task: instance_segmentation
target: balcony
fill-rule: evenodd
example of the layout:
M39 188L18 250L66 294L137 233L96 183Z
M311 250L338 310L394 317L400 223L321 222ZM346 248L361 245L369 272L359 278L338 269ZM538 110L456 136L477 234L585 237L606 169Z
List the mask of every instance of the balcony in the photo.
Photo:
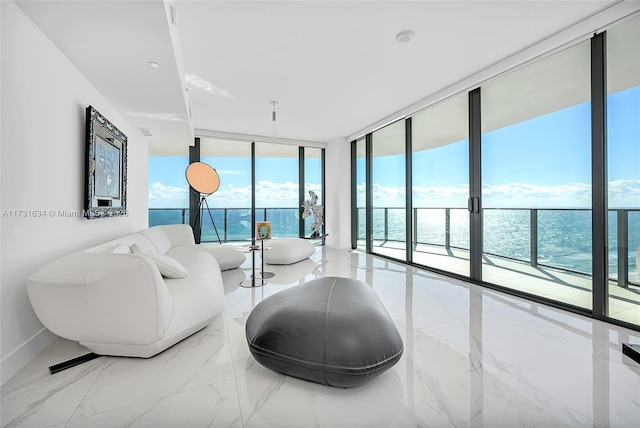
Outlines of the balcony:
M586 209L484 209L483 276L484 281L589 309L592 305L591 262L591 211ZM413 263L431 267L465 276L469 276L469 223L467 210L451 208L414 208L413 247ZM609 316L640 325L640 278L635 254L640 241L640 209L611 209L609 213ZM375 253L405 260L405 210L401 208L375 207L373 214L374 220L373 243ZM364 208L359 211L359 246L365 244L364 221Z
M586 209L483 209L484 229L483 280L488 282L585 308L591 310L591 211ZM469 272L469 226L467 209L454 208L414 208L413 249L413 263L467 276ZM640 240L640 209L611 209L609 213L609 317L640 325L640 277L635 257ZM374 211L374 229L373 244L375 253L402 260L405 260L404 223L404 208L376 207ZM225 242L244 242L253 237L250 208L216 208L211 210L221 239ZM272 221L272 232L275 237L298 237L299 208L258 208L255 219ZM149 225L183 223L189 223L188 208L151 209L149 211ZM207 215L203 219L203 242L218 241ZM364 246L364 209L360 208L359 246Z

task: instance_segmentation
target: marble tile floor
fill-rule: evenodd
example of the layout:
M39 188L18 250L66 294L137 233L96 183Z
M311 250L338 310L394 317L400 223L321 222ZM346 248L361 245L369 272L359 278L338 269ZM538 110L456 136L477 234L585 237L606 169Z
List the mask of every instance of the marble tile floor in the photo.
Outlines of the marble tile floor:
M54 375L48 373L48 366L86 352L78 343L58 339L0 388L2 427L371 427L640 427L640 365L621 353L622 343L640 343L640 332L632 331L365 254L319 247L311 259L289 266L268 266L277 275L265 288L249 289L237 286L251 270L248 262L236 270L224 272L226 310L211 325L151 359L102 357ZM264 298L292 286L323 276L342 276L360 279L374 288L402 334L405 350L401 360L392 368L363 386L349 389L332 388L277 374L258 365L249 353L244 334L245 321L252 308Z
M591 310L592 306L592 282L589 276L544 266L532 267L528 263L506 259L501 257L484 255L483 259L482 272L484 281L513 289ZM446 251L443 247L420 245L414 255L414 260L417 264L432 267L465 276L469 276L469 251L455 250ZM614 319L640 325L640 290L637 286L621 287L614 281L609 282L609 316ZM398 243L388 242L375 248L376 253L401 260L404 256L406 250ZM637 283L637 272L631 272L630 279Z

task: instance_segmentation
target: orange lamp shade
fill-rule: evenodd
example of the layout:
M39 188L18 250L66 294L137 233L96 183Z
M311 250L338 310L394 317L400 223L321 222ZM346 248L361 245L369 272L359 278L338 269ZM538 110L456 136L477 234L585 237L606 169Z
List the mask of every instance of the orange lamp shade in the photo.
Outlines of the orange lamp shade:
M220 180L216 170L206 163L198 162L192 162L187 168L185 173L187 181L192 188L199 193L208 195L217 191L220 185Z

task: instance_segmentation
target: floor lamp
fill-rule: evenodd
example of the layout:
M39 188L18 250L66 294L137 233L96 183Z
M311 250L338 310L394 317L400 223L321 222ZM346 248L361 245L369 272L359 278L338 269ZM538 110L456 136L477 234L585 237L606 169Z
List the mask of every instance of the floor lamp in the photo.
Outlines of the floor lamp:
M214 220L209 207L206 197L217 191L220 185L220 179L215 169L206 163L198 162L192 162L187 168L185 172L187 181L193 190L199 193L200 197L195 218L193 224L194 230L196 225L200 220L200 233L202 233L202 217L201 212L205 206L211 220L220 245L221 241Z

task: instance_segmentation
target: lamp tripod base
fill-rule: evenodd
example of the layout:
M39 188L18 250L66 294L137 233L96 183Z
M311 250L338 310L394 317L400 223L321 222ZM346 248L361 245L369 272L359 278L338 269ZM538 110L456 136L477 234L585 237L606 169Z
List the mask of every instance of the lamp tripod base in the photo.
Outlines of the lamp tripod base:
M215 222L211 213L210 208L206 199L206 196L202 195L201 196L193 226L199 224L200 228L200 237L202 234L202 218L201 211L203 211L205 205L215 231L217 237L220 244L222 244L221 240L216 227Z

